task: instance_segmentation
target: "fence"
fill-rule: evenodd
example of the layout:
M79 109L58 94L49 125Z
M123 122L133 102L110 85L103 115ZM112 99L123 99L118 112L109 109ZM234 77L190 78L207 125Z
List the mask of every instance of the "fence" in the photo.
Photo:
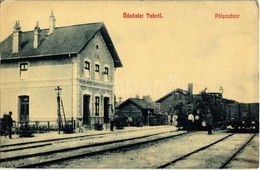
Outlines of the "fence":
M109 123L104 123L104 117L91 117L90 120L90 130L94 129L97 130L101 130L105 128L106 129L108 129Z
M19 133L19 130L21 126L28 125L34 134L35 133L45 133L51 131L56 131L58 128L57 122L55 121L30 121L28 122L15 122L13 127L15 132L15 133Z

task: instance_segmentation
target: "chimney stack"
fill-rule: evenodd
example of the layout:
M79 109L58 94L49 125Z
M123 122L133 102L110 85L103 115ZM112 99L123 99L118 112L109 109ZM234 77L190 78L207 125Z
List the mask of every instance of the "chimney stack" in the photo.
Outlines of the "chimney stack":
M189 83L188 86L188 91L190 95L193 95L193 83Z
M53 13L53 10L49 19L49 25L50 23L49 28L49 30L48 35L52 34L54 32L55 28L55 21L56 21L55 17Z
M34 29L34 38L33 47L34 49L38 48L39 44L40 29L38 21L37 22L37 23Z
M21 29L19 21L16 21L14 28L13 35L13 40L12 49L12 53L18 53L20 49L20 31Z
M188 90L190 97L190 102L193 102L193 83L189 83L188 86Z

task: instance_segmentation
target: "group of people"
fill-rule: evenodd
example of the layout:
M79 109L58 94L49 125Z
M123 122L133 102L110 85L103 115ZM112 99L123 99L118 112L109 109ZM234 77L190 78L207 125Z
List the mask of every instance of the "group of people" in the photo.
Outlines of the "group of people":
M204 123L205 121L205 125L209 135L212 134L213 128L213 117L211 112L210 109L208 109L205 114L203 114L199 111L201 110L197 110L197 112L198 113L194 114L189 110L188 114L187 127L187 131L189 132L193 130L195 125L195 127L200 127L200 123ZM203 119L202 121L202 117L203 115Z
M176 112L175 110L173 114L169 114L168 117L168 124L171 125L175 125L176 127L177 123L178 116L177 116L179 113L177 109Z
M196 113L192 113L192 111L190 110L188 110L187 117L184 118L185 120L181 120L184 119L177 113L179 113L178 110L173 113L168 115L168 121L169 125L175 125L175 122L182 123L180 122L185 122L186 124L187 131L190 132L194 130L199 130L200 126L201 128L201 123L205 124L206 128L208 132L208 134L212 134L213 128L213 119L212 114L209 108L206 112L204 115L199 108ZM180 127L180 126L181 125L177 126Z
M10 140L12 137L12 129L14 121L13 121L12 117L12 113L10 110L9 114L4 114L2 119L1 120L1 132L5 137L8 136L9 136Z

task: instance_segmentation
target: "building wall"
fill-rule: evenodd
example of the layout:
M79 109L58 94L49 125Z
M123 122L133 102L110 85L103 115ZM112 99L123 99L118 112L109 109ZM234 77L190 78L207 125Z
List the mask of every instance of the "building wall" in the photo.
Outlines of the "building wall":
M184 95L180 94L176 94L178 93L174 94L173 94L168 97L162 101L160 103L160 111L163 112L169 112L167 113L173 112L175 106L181 102L184 102L186 98Z
M18 121L19 107L18 100L19 96L25 95L29 96L29 115L30 121L56 121L57 117L57 97L54 89L59 85L62 89L61 97L63 101L66 117L69 118L73 117L75 119L82 118L83 114L83 95L87 94L90 95L90 110L91 124L95 123L97 117L102 123L104 120L104 98L108 97L111 105L109 111L114 110L114 65L112 57L107 48L100 32L98 32L81 52L77 55L54 57L47 57L8 62L2 62L0 70L1 79L0 80L0 112L1 116L9 111L13 111L13 116L14 120ZM20 64L28 62L27 78L23 79L20 78ZM95 98L96 96L100 97L99 115L95 117ZM90 65L90 73L88 77L86 76L85 61L89 61ZM95 65L99 65L99 75L97 78L97 74L95 71ZM106 66L108 69L108 74L104 75Z
M131 118L135 117L142 116L142 110L135 105L131 103L127 103L126 105L119 109L119 115L124 115L128 117L133 117Z
M56 121L57 117L57 97L54 89L58 86L62 86L62 92L61 96L65 107L64 108L67 115L72 112L70 107L66 107L71 105L72 88L71 83L71 79L72 73L71 71L72 67L70 58L65 56L61 56L60 58L56 58L48 59L41 60L40 58L36 59L18 60L20 61L15 60L11 62L1 62L0 75L1 76L0 83L0 112L1 116L5 113L12 111L14 120L19 121L18 114L19 116L19 96L25 95L29 96L29 121L44 121L48 120L52 121ZM27 79L20 79L20 63L28 63Z
M91 124L94 124L96 120L103 122L104 120L104 98L107 97L109 98L109 102L111 105L109 110L109 114L111 114L111 110L114 109L114 65L112 57L109 51L106 46L101 34L98 32L79 55L77 63L78 63L77 72L78 77L78 81L73 85L78 92L77 99L77 103L73 103L76 105L77 109L75 109L77 113L76 118L83 118L83 95L90 94L90 110ZM95 115L95 98L97 95L100 99L99 112L98 116ZM89 62L89 74L86 74L85 63L85 61ZM95 71L95 66L97 63L99 66L99 73ZM104 74L106 66L108 69L108 75Z

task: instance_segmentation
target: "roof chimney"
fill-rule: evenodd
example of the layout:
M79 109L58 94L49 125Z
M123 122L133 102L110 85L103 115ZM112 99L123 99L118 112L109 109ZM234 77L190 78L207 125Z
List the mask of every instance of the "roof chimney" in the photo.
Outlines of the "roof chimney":
M39 44L39 41L40 29L38 21L37 22L37 23L34 29L34 38L33 47L34 49L38 48Z
M19 21L16 21L14 28L13 35L13 40L12 49L12 53L18 53L20 49L20 31L21 29Z
M53 10L49 19L49 25L50 23L49 28L49 30L48 35L52 34L54 32L55 28L55 21L56 21L55 17L53 13Z

